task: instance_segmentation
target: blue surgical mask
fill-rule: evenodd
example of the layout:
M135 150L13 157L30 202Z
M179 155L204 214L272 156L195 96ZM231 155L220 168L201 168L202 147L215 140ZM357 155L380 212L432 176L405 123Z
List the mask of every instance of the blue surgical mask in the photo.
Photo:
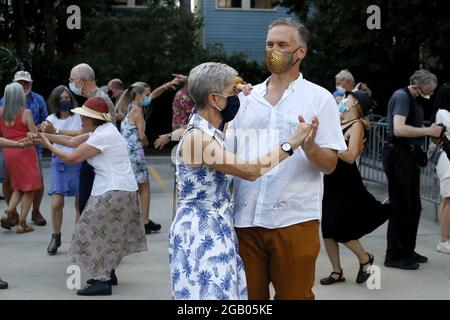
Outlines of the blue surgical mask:
M81 90L82 92L81 88L76 87L75 83L71 82L70 84L69 82L69 87L72 92L77 95L80 96L82 95Z
M58 109L63 112L66 112L71 110L73 106L71 101L69 100L60 100L58 104Z
M149 106L152 100L153 99L149 96L145 96L144 98L140 100L140 104L144 107L145 107Z
M347 107L347 101L349 100L345 99L342 99L338 105L339 112L342 113L344 112Z

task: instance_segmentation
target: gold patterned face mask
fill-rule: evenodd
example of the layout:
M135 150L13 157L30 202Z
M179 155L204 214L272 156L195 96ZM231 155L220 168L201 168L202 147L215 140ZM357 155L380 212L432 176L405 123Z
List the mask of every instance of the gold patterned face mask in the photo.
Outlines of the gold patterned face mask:
M270 50L266 51L266 55L265 60L267 68L273 73L282 73L290 69L298 60L294 62L292 61L294 53L298 50L301 46L292 52L281 52L275 49Z

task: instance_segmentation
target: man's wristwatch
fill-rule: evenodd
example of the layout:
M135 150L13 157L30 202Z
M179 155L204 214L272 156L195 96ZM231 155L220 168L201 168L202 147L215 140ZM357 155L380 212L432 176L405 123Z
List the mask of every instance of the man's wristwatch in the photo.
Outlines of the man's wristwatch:
M168 133L170 134L167 134L167 136L169 139L169 141L172 141L172 133Z
M288 153L290 155L288 156L292 156L294 152L292 148L292 145L290 143L286 142L285 142L281 144L281 148L283 151Z

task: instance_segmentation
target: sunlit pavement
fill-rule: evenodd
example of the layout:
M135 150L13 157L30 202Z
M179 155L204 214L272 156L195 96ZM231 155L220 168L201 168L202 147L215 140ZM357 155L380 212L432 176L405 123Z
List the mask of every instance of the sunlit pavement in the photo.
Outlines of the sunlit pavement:
M0 291L0 299L123 299L127 300L156 299L170 299L170 278L167 247L167 235L172 218L173 182L174 170L169 158L157 157L147 158L151 174L151 219L162 224L162 231L147 236L149 250L143 253L133 255L125 258L116 271L120 284L113 287L113 296L89 298L76 296L76 290L69 290L66 283L70 275L66 273L67 268L71 265L66 255L74 223L73 198L66 198L62 235L63 243L56 256L48 256L46 251L51 235L50 211L51 207L51 198L45 194L41 210L48 222L44 227L33 226L35 231L27 234L19 235L12 231L0 230L0 278L9 282L10 289ZM383 267L386 242L386 224L362 239L363 246L375 256L375 265L379 267L370 280L369 286L356 284L355 281L359 266L357 259L345 247L341 248L342 263L346 282L322 287L318 281L330 273L331 269L324 247L322 247L317 263L315 293L318 299L450 299L450 256L439 253L435 250L439 236L439 227L435 219L435 206L423 201L424 208L417 241L417 251L421 254L428 256L430 261L414 271L406 271ZM386 198L386 192L384 187L369 184L369 188L379 200ZM44 168L46 190L50 183L49 162L45 161ZM86 281L89 275L82 273L82 285ZM3 200L0 204L0 210L4 211L5 204Z

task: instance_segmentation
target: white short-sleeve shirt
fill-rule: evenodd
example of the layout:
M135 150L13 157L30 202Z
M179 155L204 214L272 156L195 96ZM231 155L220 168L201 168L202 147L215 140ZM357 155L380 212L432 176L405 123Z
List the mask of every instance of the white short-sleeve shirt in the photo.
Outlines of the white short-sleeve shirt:
M81 117L77 114L73 114L67 118L63 119L57 118L55 114L52 114L48 116L46 120L52 123L52 124L55 129L64 130L76 131L80 130L82 126ZM74 148L69 147L61 145L55 144L55 146L62 150L66 152L73 152Z
M91 195L97 196L113 190L120 190L133 192L138 190L137 182L133 173L130 161L128 156L127 143L123 137L113 124L109 122L98 127L94 132L89 134L89 139L85 142L101 152L95 156L87 159L88 163L94 167L95 176Z
M297 80L293 81L285 91L283 97L274 107L264 98L267 91L267 80L254 88L249 96L239 95L241 106L236 118L230 123L227 132L227 140L228 150L235 151L238 157L247 161L256 159L265 154L289 139L298 126L298 116L302 115L306 122L310 122L315 115L319 120L319 126L315 142L320 146L340 151L347 150L341 129L339 113L335 101L330 92L325 89L306 80L300 75ZM236 227L252 227L257 226L271 229L284 227L312 220L320 219L322 208L323 184L323 174L308 161L303 151L299 148L294 151L294 155L285 160L265 175L253 181L247 181L234 177L235 213L234 222Z
M437 175L438 177L441 181L445 179L450 177L450 162L445 152L441 152L436 168ZM444 109L439 109L436 115L436 120L434 121L438 124L442 123L445 127L450 129L450 112ZM450 132L446 130L445 134L450 140Z

